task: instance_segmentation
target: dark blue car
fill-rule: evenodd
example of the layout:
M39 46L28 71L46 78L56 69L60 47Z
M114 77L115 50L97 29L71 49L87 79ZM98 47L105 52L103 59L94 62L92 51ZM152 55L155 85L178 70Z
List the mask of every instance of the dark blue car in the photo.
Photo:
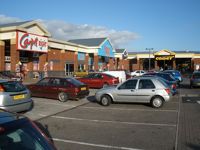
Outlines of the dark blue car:
M164 73L168 73L172 75L178 82L178 84L181 84L179 83L183 81L181 74L178 70L165 70Z

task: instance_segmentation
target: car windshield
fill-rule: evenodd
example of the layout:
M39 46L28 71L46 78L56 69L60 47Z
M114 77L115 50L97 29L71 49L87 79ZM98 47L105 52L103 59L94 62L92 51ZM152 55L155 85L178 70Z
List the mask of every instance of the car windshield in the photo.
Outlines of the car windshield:
M0 124L0 150L9 150L13 149L18 150L44 150L48 149L49 150L53 150L52 146L50 145L40 133L34 126L27 118L21 118L23 119L19 119L2 124Z
M84 83L80 82L80 81L73 78L66 78L66 80L76 86L84 85Z
M16 82L11 81L7 82L2 82L1 84L4 88L5 92L17 92L24 91L26 89L24 85L23 86L20 82Z

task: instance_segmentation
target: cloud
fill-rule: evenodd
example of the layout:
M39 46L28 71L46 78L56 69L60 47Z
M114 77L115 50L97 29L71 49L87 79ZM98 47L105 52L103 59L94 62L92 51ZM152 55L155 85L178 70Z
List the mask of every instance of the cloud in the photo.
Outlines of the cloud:
M139 36L135 33L130 31L122 30L124 31L119 31L114 29L110 29L106 27L101 26L97 26L85 24L80 24L80 25L64 22L66 21L52 20L44 20L38 19L37 21L41 22L47 29L52 35L53 38L63 40L78 39L87 38L91 38L108 37L115 49L116 48L126 48L124 46L129 44L135 40L139 38ZM21 19L12 17L8 17L3 15L0 15L0 24L4 23L8 23L13 22L22 21Z
M16 22L23 21L21 19L13 17L10 17L3 15L0 14L0 24L3 24Z
M118 31L113 29L109 29L105 27L101 26L97 26L85 24L79 25L74 24L65 22L63 21L51 20L53 21L47 21L41 20L41 21L46 27L51 34L56 38L65 40L74 39L91 38L108 37L115 48L120 48L120 46L125 45L134 40L138 39L139 37L136 33L124 30L125 31Z

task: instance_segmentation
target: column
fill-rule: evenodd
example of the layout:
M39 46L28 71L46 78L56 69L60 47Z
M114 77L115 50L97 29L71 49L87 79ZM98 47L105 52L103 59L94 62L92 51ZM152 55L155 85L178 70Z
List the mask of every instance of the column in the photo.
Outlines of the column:
M88 69L88 66L89 56L87 52L85 55L85 61L84 66L85 64L84 68L87 73Z
M16 39L11 39L10 55L11 59L11 71L15 72L16 65L20 60L20 50L17 50L16 47Z
M98 56L99 55L95 53L94 56L94 69L95 71L99 71L98 62L98 58L99 60Z
M43 71L44 70L44 66L47 61L48 63L47 56L49 54L45 53L41 53L43 54L40 54L39 59L39 71Z
M171 60L173 61L173 69L176 70L176 60L175 59Z
M5 69L5 42L4 41L0 41L0 71L4 71Z
M158 63L155 59L155 70L159 70L160 69L158 65Z
M75 52L74 55L74 72L77 72L78 70L78 52Z

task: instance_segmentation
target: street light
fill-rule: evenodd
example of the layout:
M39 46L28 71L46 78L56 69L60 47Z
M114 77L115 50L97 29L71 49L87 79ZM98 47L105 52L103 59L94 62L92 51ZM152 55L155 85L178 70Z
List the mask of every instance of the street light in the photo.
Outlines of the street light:
M149 72L151 68L151 59L150 58L151 50L153 50L153 48L146 48L146 50L149 50L149 70L148 68Z

